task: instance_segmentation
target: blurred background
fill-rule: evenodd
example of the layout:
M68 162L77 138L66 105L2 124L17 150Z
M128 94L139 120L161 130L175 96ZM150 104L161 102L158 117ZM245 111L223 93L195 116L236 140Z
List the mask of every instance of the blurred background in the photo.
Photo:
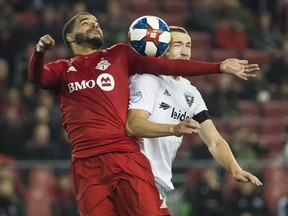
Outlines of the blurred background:
M97 17L104 32L105 48L119 42L127 42L127 31L132 21L143 15L155 15L161 17L170 25L178 25L187 28L192 39L192 59L202 61L220 61L232 57L248 59L250 63L259 63L261 70L256 79L245 81L226 75L211 75L188 78L201 92L216 126L219 131L228 142L241 166L258 176L264 184L260 187L255 187L251 184L241 184L233 180L232 176L216 164L205 146L197 135L185 136L173 167L173 180L176 190L168 194L168 204L174 216L288 216L288 137L288 1L284 0L162 0L95 0L91 1L61 0L0 0L0 216L74 216L78 215L69 168L69 161L71 154L71 145L61 125L60 115L55 99L51 93L40 89L31 84L27 78L27 66L29 57L40 37L49 33L56 41L56 46L46 54L46 62L62 58L72 57L62 42L61 31L64 24L75 14L84 11L89 11Z

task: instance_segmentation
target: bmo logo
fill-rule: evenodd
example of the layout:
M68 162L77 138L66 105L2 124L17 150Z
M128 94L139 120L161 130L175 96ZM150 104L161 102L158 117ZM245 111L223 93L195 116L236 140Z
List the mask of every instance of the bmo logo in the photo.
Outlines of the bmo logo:
M112 75L111 77L111 75L107 73L102 73L104 74L99 75L97 79L97 84L101 89L105 91L109 91L113 90L115 85L115 81L113 77Z
M83 80L79 82L76 82L70 83L67 85L69 92L70 93L81 90L86 89L91 89L95 87L96 85L96 84L104 91L109 91L113 90L115 86L115 82L114 77L107 73L102 73L104 74L99 75L97 79L97 80L92 79L90 80Z

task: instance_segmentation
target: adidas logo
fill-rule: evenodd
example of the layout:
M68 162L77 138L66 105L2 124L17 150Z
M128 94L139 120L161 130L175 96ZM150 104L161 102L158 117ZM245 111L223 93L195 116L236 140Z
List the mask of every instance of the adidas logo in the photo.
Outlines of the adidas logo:
M172 96L171 95L166 88L163 94L168 96Z
M70 66L67 71L68 72L72 72L70 71L76 72L77 72L77 71L74 66Z
M159 103L159 108L163 108L161 109L166 110L170 108L171 106L163 102L160 104Z

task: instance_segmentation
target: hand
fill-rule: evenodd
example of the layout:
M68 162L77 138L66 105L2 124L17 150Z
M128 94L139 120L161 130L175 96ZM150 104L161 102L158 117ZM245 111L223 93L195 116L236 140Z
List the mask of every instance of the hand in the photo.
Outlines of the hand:
M172 129L172 134L178 137L179 137L185 134L199 133L200 125L198 122L192 119L187 119L183 121L182 121L178 124L173 126Z
M234 75L242 79L246 80L249 78L257 77L256 76L256 71L257 73L260 69L258 65L259 64L248 64L248 61L246 60L241 60L234 58L229 58L222 62L220 66L220 70L221 72L229 74Z
M262 185L261 181L255 176L248 172L243 170L239 170L235 172L232 172L233 177L236 181L245 182L250 182L255 185L259 186Z
M40 39L36 46L36 51L42 53L43 53L50 49L55 45L55 41L54 40L50 35L47 34L40 38Z

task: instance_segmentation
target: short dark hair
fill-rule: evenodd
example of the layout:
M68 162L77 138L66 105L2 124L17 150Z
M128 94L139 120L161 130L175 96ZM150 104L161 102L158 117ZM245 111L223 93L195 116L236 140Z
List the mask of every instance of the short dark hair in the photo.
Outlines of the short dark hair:
M170 32L177 32L184 33L189 35L188 31L184 28L179 26L169 26Z
M72 17L64 26L62 30L62 36L64 43L67 48L71 49L71 46L69 42L67 41L66 36L67 33L71 33L73 30L75 26L75 22L78 17L82 15L91 15L91 13L87 12L82 12L80 13L79 13Z

